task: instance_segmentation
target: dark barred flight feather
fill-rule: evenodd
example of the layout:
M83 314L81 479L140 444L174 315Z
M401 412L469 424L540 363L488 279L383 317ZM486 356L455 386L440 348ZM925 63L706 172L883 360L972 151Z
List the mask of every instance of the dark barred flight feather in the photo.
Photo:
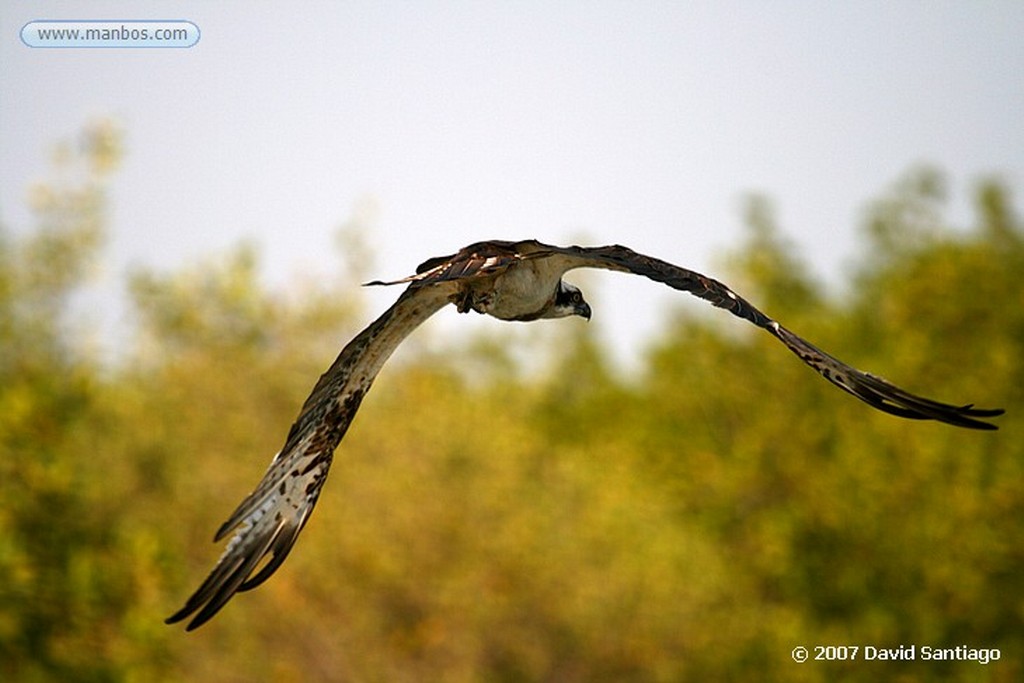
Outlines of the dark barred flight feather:
M1004 411L943 403L909 393L881 378L849 366L783 327L717 280L618 245L595 247L559 247L530 241L487 241L469 245L453 255L429 259L418 267L415 275L389 282L373 281L369 285L408 284L396 303L346 345L330 368L322 375L302 407L282 447L259 484L217 531L215 542L233 534L211 574L167 623L174 623L192 617L187 628L193 630L214 616L235 593L252 589L270 577L284 561L309 518L327 476L334 453L383 364L406 336L446 304L454 304L459 312L474 311L508 321L527 321L576 315L589 318L591 312L579 289L561 279L567 271L585 267L632 273L694 295L766 330L828 381L879 410L903 418L937 421L971 429L994 430L996 426L982 419L1000 416Z

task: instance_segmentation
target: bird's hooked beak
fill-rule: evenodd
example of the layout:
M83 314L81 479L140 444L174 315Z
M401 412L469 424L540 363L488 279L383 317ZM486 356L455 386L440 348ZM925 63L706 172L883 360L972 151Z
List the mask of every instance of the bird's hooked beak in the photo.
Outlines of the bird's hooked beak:
M574 314L582 317L589 321L592 313L591 308L587 302L582 301L574 307Z

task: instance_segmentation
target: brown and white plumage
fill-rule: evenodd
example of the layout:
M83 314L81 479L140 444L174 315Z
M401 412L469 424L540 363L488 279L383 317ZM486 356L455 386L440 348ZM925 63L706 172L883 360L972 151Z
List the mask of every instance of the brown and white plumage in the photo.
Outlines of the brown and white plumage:
M283 562L309 517L326 478L334 452L351 423L360 404L385 361L410 332L450 302L461 312L472 310L504 320L526 321L578 315L589 319L591 312L579 289L561 280L566 271L586 267L633 273L695 295L768 331L826 379L881 411L906 418L935 420L965 428L996 429L980 419L1000 415L1004 411L946 404L912 394L878 377L852 368L786 329L716 280L618 245L598 247L557 247L529 240L520 242L490 241L473 244L450 256L433 258L420 265L415 275L392 282L372 282L379 285L408 284L396 303L348 343L306 400L282 447L258 486L218 530L215 542L235 532L210 575L180 610L166 620L172 624L194 615L187 629L194 629L215 615L236 592L250 590L266 580Z

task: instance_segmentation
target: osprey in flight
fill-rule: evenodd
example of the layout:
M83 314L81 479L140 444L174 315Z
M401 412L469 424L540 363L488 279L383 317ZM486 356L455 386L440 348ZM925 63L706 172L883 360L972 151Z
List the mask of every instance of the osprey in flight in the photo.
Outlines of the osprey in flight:
M996 429L994 425L979 419L999 416L1004 410L952 405L916 396L874 375L854 369L797 336L714 279L617 245L597 247L559 247L530 241L479 241L450 256L433 258L420 265L415 275L392 282L371 282L375 285L409 284L394 304L346 345L330 368L320 377L261 482L217 531L215 542L235 532L210 575L167 623L179 622L194 614L187 630L197 628L216 614L236 592L250 590L269 578L284 561L313 510L325 480L334 453L383 364L405 337L434 313L451 302L462 314L471 310L506 321L528 321L577 315L589 319L592 311L578 288L561 279L568 270L587 267L634 273L696 296L766 330L828 381L879 410L904 418L936 420L967 429Z

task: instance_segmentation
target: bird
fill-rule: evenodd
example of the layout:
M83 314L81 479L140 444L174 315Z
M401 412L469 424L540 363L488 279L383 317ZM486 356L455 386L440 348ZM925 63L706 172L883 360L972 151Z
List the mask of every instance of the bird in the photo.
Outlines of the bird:
M530 321L578 316L589 320L593 311L579 288L562 279L572 269L595 268L639 275L700 298L767 331L829 382L877 409L902 418L933 420L964 428L992 430L997 426L984 420L1003 414L1004 410L943 403L913 394L877 376L851 367L792 332L715 279L619 245L589 247L548 245L532 239L519 241L490 240L474 243L451 255L427 259L409 278L365 283L370 286L407 285L394 304L353 338L315 385L261 481L216 532L214 543L232 535L211 573L179 610L165 620L169 625L192 617L185 630L192 630L207 622L237 593L253 589L268 579L287 558L318 500L336 450L385 361L411 332L442 308L452 303L461 314L472 311L506 321Z

